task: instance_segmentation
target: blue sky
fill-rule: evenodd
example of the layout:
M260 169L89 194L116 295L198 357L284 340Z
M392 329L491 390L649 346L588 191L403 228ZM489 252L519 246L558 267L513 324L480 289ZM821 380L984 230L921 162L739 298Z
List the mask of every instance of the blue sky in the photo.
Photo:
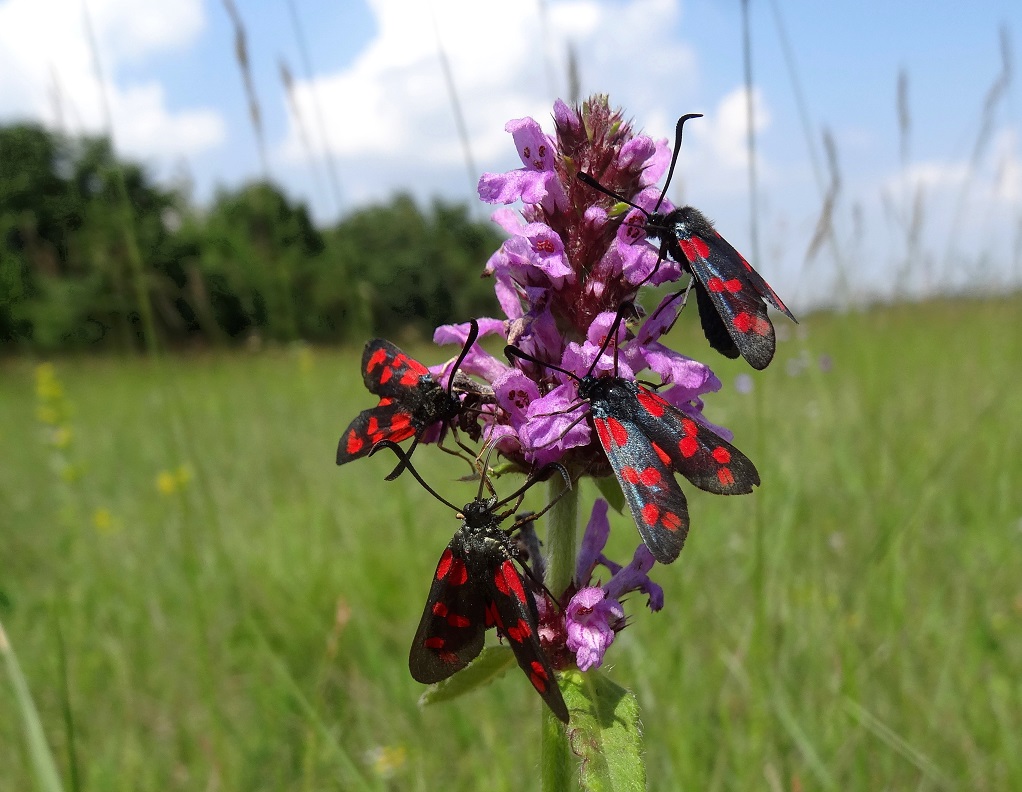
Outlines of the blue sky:
M475 201L437 56L436 24L454 72L477 171L510 169L519 164L503 123L530 114L548 128L552 99L565 93L564 60L569 41L576 47L584 94L605 90L649 135L668 137L679 114L700 111L707 117L689 124L672 198L692 203L709 215L731 242L751 256L739 2L652 0L545 0L545 26L540 2L358 0L234 0L246 26L249 55L265 127L270 175L294 197L308 202L321 222L404 189L425 200L434 195L472 202L481 218L490 210ZM1022 2L893 2L823 3L806 0L751 0L758 154L761 270L789 302L807 304L825 298L844 271L843 294L891 294L897 272L907 272L900 285L915 293L970 284L995 288L1022 278L1018 249L1022 223L1022 92L1017 73L994 110L990 137L975 168L968 162L981 124L984 97L1002 68L999 35L1002 26L1014 48L1022 36ZM235 187L262 173L233 46L233 26L221 0L0 0L0 122L30 118L68 132L103 130L102 102L82 19L87 3L98 43L117 147L122 154L146 163L159 178L191 185L196 202L208 202L218 186ZM779 36L778 13L795 63L818 159L823 127L833 135L842 177L836 213L837 244L805 263L822 197ZM901 162L896 102L897 79L902 68L908 76L911 131L907 168ZM280 80L279 61L289 65L314 158L311 163ZM924 210L919 243L910 253L901 221L916 194ZM323 172L325 149L337 165L342 195L338 208ZM299 15L314 70L308 81L290 8ZM326 138L317 133L316 105L326 122Z

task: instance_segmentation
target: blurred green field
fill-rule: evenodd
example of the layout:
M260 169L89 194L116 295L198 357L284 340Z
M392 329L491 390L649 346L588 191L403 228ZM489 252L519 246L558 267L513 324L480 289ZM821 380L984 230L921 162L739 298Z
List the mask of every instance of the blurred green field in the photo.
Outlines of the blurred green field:
M336 437L356 411L372 404L358 373L358 352L298 348L246 355L174 357L163 361L85 359L53 361L61 391L36 392L36 361L0 361L0 618L30 684L67 790L538 789L540 701L517 672L459 702L420 710L405 661L435 564L458 521L408 477L386 484L391 457L335 468ZM754 497L718 498L688 488L693 530L680 561L652 573L666 591L667 608L651 616L636 597L628 605L633 621L608 654L611 675L639 696L651 790L1002 790L1022 787L1022 397L1022 299L958 300L809 317L779 345L777 359L745 395L732 386L745 365L713 356L686 320L672 346L714 364L726 387L707 401L707 417L735 429L737 444L757 462L764 484ZM20 716L6 678L0 680L0 789L29 790L34 784ZM462 503L475 493L452 460L426 447L415 458L442 495ZM615 514L612 556L629 557L639 538L627 519ZM442 358L436 349L411 348L431 363ZM582 492L586 514L595 489Z

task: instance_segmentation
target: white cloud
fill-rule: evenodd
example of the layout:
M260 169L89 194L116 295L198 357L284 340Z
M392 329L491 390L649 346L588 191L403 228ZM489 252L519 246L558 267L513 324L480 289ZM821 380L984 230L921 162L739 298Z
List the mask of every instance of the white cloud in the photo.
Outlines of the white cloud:
M715 167L744 172L748 167L748 91L743 87L733 90L721 99L714 111L693 130L696 142L708 144ZM759 136L769 127L771 116L760 89L753 89L752 95L754 133ZM757 166L762 169L761 157L757 162Z
M582 0L548 3L548 33L544 36L538 6L458 0L437 0L432 3L408 3L403 0L369 0L378 32L347 70L296 83L296 95L307 128L315 116L312 101L319 101L328 131L328 147L342 160L348 199L382 198L398 185L426 182L441 172L464 172L463 154L437 50L433 11L454 80L477 171L517 167L515 150L503 126L508 119L532 115L549 131L553 99L565 94L565 66L569 42L578 54L583 96L593 91L605 92L635 118L672 128L676 102L692 92L696 77L694 54L673 38L679 12L677 0L646 0L624 4ZM295 165L307 159L294 118L289 111L289 129L277 152L284 161ZM635 80L636 64L641 64L642 80Z
M89 45L81 0L8 0L0 4L0 119L34 119L53 127L61 126L72 132L102 133L105 129L103 106L104 93L110 104L115 140L125 154L144 157L190 154L210 147L225 139L225 125L219 114L211 109L169 110L162 84L152 80L143 82L130 80L131 66L151 54L188 47L205 25L201 0L176 0L171 4L156 0L90 0L88 8L104 72L103 90L97 80L92 52Z

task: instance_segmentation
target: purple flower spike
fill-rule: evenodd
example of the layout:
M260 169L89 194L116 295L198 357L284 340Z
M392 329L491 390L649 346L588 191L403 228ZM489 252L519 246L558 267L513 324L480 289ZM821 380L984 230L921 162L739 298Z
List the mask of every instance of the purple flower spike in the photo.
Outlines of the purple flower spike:
M577 667L583 671L602 666L604 654L614 640L616 630L624 622L624 611L620 603L607 597L603 589L592 587L580 589L571 600L565 612L567 638L566 647L575 654Z
M633 591L640 591L648 596L648 605L651 611L659 611L664 605L663 589L647 577L655 562L652 555L644 545L639 545L630 564L623 567L606 558L602 553L609 535L608 504L604 499L596 499L581 544L576 562L575 585L578 589L565 610L566 649L575 653L575 662L582 671L602 665L604 655L614 638L614 634L624 628L626 623L621 598ZM610 580L601 587L593 584L592 577L597 566L605 566L611 573Z

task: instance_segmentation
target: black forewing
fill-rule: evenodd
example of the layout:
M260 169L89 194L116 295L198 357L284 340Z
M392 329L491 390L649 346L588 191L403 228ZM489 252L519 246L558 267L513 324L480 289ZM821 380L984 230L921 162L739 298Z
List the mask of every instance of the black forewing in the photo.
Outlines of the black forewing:
M361 412L351 423L341 436L337 450L336 463L340 465L368 455L375 444L385 439L395 442L400 442L412 436L416 430L411 413L398 402L385 397L378 406Z
M428 684L439 682L467 666L482 650L485 636L487 591L482 580L468 573L472 563L466 551L463 531L458 530L442 556L437 568L424 611L411 646L409 657L409 666L412 677L420 682Z
M401 399L407 398L409 389L416 387L423 376L432 378L426 366L402 352L398 347L384 339L373 339L367 343L363 353L362 364L364 383L369 391L382 397Z
M681 552L689 529L689 519L685 495L678 484L669 465L670 458L662 448L659 452L637 423L626 416L599 416L595 414L602 411L597 407L594 414L594 423L609 461L619 481L640 535L657 562L664 564L672 563Z
M532 591L526 586L521 574L510 559L493 554L487 557L489 567L484 574L487 589L490 620L496 624L498 631L507 641L514 653L519 666L554 714L565 723L569 723L569 715L558 685L554 671L542 648L538 633L538 616Z
M772 359L776 346L774 330L767 313L766 300L791 315L763 279L731 245L719 235L708 220L693 207L683 207L670 215L680 250L692 273L706 292L696 292L704 333L713 348L731 358L734 348L756 369L764 369ZM709 314L711 303L734 343L731 347L720 337L719 328Z
M753 462L739 450L704 425L688 416L655 393L641 386L636 386L639 409L635 416L641 432L666 452L670 458L672 467L697 487L712 493L729 495L750 493L753 487L760 484L760 478Z
M735 359L740 356L740 350L733 340L725 322L706 288L697 280L693 287L697 300L698 313L705 338L713 349L728 358Z

